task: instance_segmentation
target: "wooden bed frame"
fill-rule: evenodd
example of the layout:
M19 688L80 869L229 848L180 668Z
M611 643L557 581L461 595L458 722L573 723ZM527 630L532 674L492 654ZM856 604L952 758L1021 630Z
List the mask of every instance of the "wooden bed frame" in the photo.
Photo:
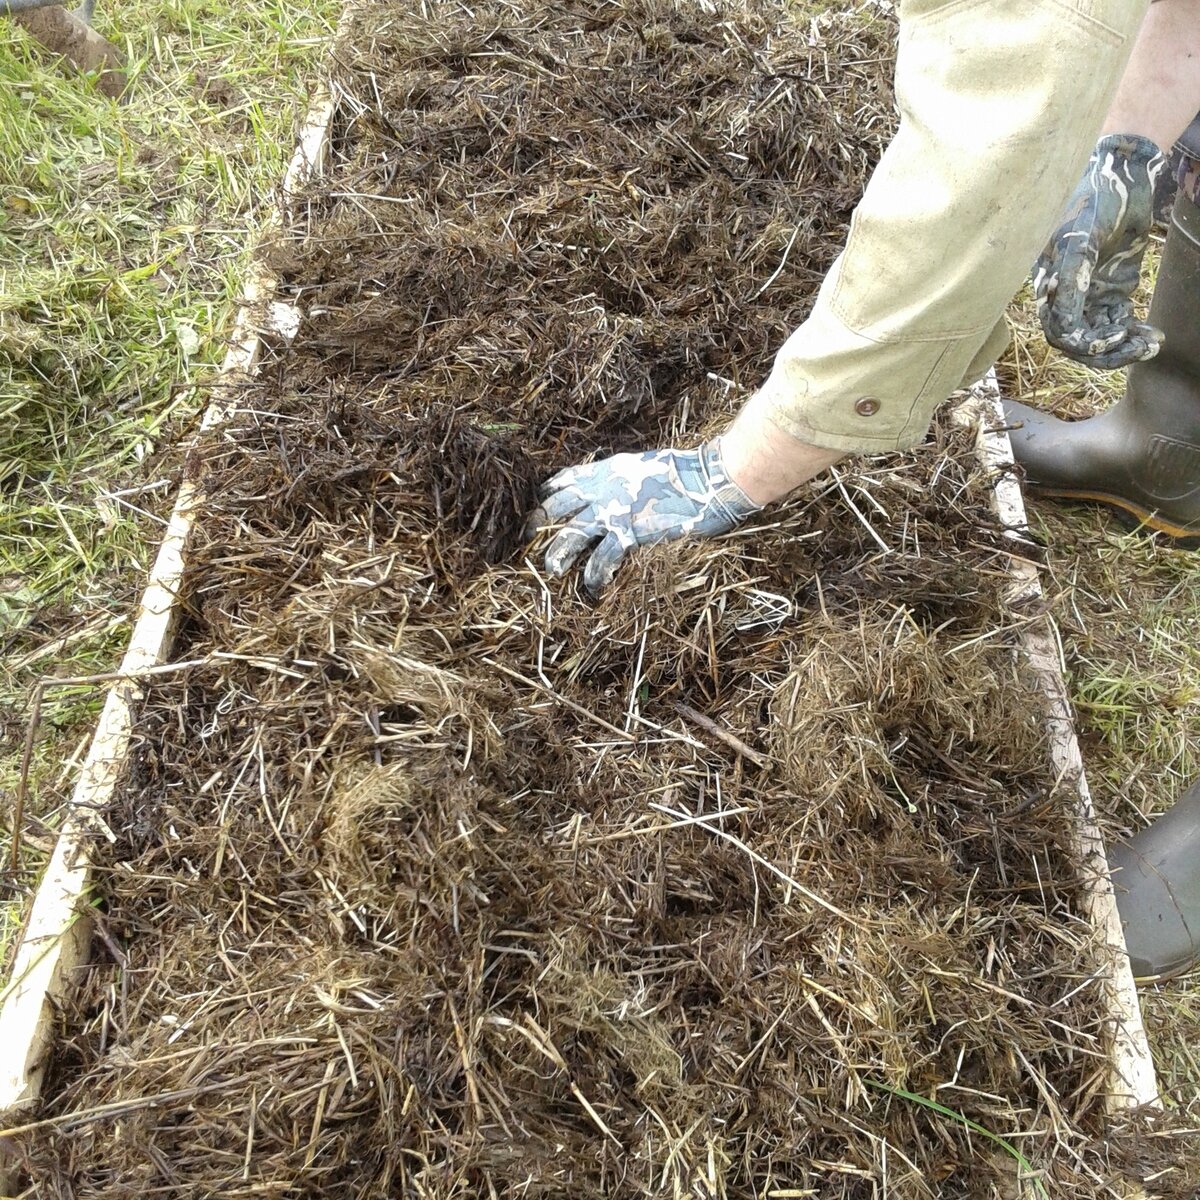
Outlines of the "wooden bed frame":
M11 1126L28 1117L40 1099L45 1067L53 1047L60 1008L78 973L85 969L90 941L91 869L89 850L98 832L108 833L102 819L130 757L144 680L184 666L170 663L177 595L183 574L190 534L201 510L198 482L184 481L141 601L128 648L111 685L51 858L28 913L8 983L0 993L0 1126ZM1074 795L1077 820L1076 849L1088 914L1097 931L1106 969L1106 992L1111 1009L1109 1103L1113 1111L1158 1102L1158 1089L1102 842L1082 766L1054 628L1047 615L1037 569L1021 552L1026 517L994 374L971 392L960 413L977 424L979 453L995 475L995 509L1013 539L1012 600L1033 615L1022 633L1022 652L1044 696L1054 765ZM250 272L223 367L201 425L206 430L221 425L231 415L237 383L257 368L265 330L287 328L286 312L266 320L276 283L260 262ZM327 92L311 107L282 185L283 209L289 210L299 188L323 168L337 103ZM0 1160L0 1193L8 1181Z
M1111 1066L1107 1097L1110 1111L1159 1104L1159 1090L1125 941L1104 844L1086 778L1064 674L1058 633L1045 609L1045 598L1036 566L1017 551L1011 561L1013 581L1009 602L1039 616L1022 630L1021 651L1043 695L1054 768L1073 793L1076 814L1075 851L1084 891L1085 910L1096 930L1106 967L1105 988L1111 1012L1109 1043ZM1019 541L1028 523L995 373L974 388L965 408L977 422L979 454L994 473L994 508L1009 536Z

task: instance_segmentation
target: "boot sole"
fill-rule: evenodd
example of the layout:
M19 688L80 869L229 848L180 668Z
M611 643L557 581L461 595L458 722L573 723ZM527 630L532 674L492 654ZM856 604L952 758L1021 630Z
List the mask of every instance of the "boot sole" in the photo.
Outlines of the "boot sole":
M1122 498L1103 493L1069 489L1059 489L1026 482L1026 490L1034 496L1096 503L1108 508L1126 528L1139 532L1150 532L1160 534L1169 539L1175 548L1200 550L1200 529L1173 523L1159 515Z
M1174 981L1196 970L1198 964L1194 961L1190 961L1177 967L1158 973L1141 976L1135 975L1134 980L1135 986L1139 988L1145 988Z

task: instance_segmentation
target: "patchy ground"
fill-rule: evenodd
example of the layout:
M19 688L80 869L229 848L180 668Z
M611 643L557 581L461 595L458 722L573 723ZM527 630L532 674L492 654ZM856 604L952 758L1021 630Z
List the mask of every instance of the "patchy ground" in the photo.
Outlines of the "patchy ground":
M1002 595L1006 561L968 434L942 422L919 451L833 476L730 538L643 553L595 608L572 580L545 580L519 535L536 480L587 454L694 438L729 415L806 310L889 127L891 26L872 10L786 24L774 5L502 5L365 7L336 54L343 115L331 178L307 199L305 223L273 257L305 319L295 344L276 347L233 419L201 448L209 500L190 562L179 656L207 663L154 686L103 866L103 942L54 1062L45 1123L19 1141L30 1174L47 1196L449 1195L1010 1197L1020 1168L1039 1172L1027 1194L1109 1197L1153 1166L1160 1195L1195 1195L1171 1142L1109 1127L1103 1117L1103 1008L1069 864L1066 798L1055 789L1035 699L1017 673Z

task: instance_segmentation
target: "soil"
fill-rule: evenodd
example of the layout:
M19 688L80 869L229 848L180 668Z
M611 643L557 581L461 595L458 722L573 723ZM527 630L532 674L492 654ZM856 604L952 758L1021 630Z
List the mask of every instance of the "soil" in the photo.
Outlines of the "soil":
M819 481L729 538L639 553L596 605L574 577L548 579L522 531L539 480L584 456L696 440L728 419L805 313L891 127L892 23L874 6L803 19L771 3L373 3L359 8L335 53L340 118L330 172L270 257L304 319L294 343L275 345L231 418L193 454L208 494L189 559L176 658L204 662L150 687L130 775L105 822L95 962L64 1021L40 1125L14 1140L38 1195L60 1198L311 1196L809 1197L838 1200L1124 1195L1130 1177L1164 1197L1196 1194L1181 1137L1104 1117L1106 1012L1090 929L1079 913L1068 790L1050 771L1042 712L1012 650L1023 618L1005 603L1008 551L969 432L943 417L915 453L865 461Z

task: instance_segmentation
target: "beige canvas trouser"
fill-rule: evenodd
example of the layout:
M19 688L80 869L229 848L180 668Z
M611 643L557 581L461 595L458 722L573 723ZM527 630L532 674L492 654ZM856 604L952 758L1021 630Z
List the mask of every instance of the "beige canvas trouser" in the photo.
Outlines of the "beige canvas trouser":
M1007 343L1003 312L1053 231L1094 145L1147 6L1146 0L906 0L902 2L895 89L901 122L853 217L847 245L822 285L814 310L781 348L765 386L748 403L779 428L812 445L851 452L906 448L921 440L935 407L958 387L981 376Z

